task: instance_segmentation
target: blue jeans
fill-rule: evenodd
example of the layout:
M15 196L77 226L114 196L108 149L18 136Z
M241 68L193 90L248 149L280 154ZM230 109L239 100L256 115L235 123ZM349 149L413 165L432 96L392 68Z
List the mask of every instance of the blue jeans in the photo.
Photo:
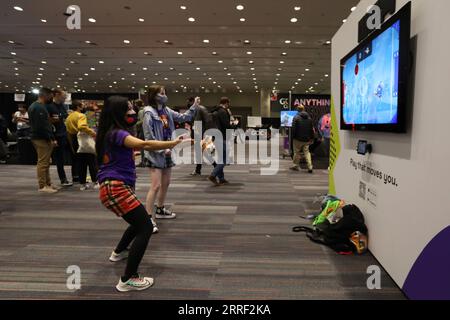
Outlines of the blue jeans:
M225 179L224 173L224 169L226 165L227 160L227 156L226 143L224 143L223 146L223 163L221 164L217 164L211 174L211 176L215 177L219 179L219 181L224 181Z

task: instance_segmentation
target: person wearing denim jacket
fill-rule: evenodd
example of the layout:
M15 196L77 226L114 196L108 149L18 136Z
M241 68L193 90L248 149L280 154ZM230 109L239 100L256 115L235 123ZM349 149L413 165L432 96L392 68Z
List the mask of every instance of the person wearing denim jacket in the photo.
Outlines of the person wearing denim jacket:
M172 133L175 132L175 121L180 123L193 121L197 107L197 102L185 113L181 114L169 108L166 104L168 99L163 86L153 85L148 89L148 98L149 106L144 108L144 112L143 129L145 140L152 140L165 141L172 140ZM166 209L164 205L171 178L171 168L175 165L172 159L171 150L163 150L161 151L145 151L144 166L150 168L151 180L151 186L147 196L146 203L147 211L152 214L152 219L154 227L154 233L158 233L158 228L154 219L172 219L176 218L176 214ZM157 203L155 207L155 199Z

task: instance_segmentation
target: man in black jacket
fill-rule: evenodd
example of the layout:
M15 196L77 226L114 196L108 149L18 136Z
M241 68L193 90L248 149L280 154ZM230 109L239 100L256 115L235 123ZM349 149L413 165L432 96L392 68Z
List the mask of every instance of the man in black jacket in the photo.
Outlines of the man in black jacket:
M300 162L301 158L301 153L303 153L306 159L307 164L309 173L313 173L313 166L310 152L309 147L313 142L315 133L314 128L313 122L309 114L305 111L305 107L301 104L298 108L298 114L294 118L292 126L293 143L294 155L294 166L289 169L295 171L299 171Z
M216 186L220 186L230 183L225 179L224 172L224 168L226 164L227 160L227 148L226 133L227 129L232 129L231 122L231 111L229 110L230 104L230 100L224 96L220 101L220 105L213 110L212 115L214 121L217 128L222 134L223 139L222 154L222 163L218 163L215 167L208 179L210 181ZM216 149L221 147L216 145ZM221 154L220 149L219 151L219 157Z
M54 193L58 191L52 186L49 172L52 152L54 148L57 144L50 121L47 107L53 100L53 92L47 88L42 88L39 93L38 101L34 102L30 107L28 111L31 129L31 139L37 153L38 158L37 165L37 172L39 187L39 192L48 193Z

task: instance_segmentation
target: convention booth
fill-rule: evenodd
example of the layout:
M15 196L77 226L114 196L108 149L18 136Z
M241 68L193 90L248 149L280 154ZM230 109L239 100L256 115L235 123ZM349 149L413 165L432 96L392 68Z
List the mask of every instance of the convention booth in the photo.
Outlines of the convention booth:
M379 262L410 299L450 299L450 252L447 247L450 242L450 213L447 206L449 173L446 169L450 158L450 148L444 145L448 135L448 122L450 110L447 105L447 96L450 89L450 60L448 56L450 45L448 41L450 2L446 0L416 0L378 1L378 9L373 7L375 0L363 0L337 33L332 40L332 115L330 192L357 205L364 213L370 233L370 249ZM377 16L384 22L381 26L377 25Z

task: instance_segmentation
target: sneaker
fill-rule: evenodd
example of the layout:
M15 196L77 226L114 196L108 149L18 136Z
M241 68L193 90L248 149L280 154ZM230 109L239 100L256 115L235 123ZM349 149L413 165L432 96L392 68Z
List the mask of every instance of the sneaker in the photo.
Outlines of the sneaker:
M201 173L197 172L198 171L194 171L189 175L194 176L201 176Z
M214 184L216 186L220 185L219 184L217 181L216 177L212 176L210 176L206 179L208 180Z
M7 164L7 161L2 159L1 161L0 159L0 164Z
M160 208L157 208L155 205L155 217L158 219L174 219L176 218L176 214L168 210L164 207Z
M69 187L73 186L73 183L68 181L65 181L61 183L61 186L65 187Z
M154 234L159 233L159 229L156 223L152 217L151 219L153 226L153 231L152 233Z
M45 187L44 187L38 190L38 192L43 193L53 194L58 192L59 191L48 186L47 186Z
M221 186L230 184L230 182L224 179L225 180L219 181L219 185Z
M312 170L308 170L309 175L310 174L313 174L313 170L311 169Z
M296 172L300 171L299 167L295 166L294 166L289 169L292 171L298 171Z
M47 186L50 188L57 191L61 190L61 188L56 186L52 184L53 185Z
M114 262L118 262L124 260L128 258L129 252L127 248L126 250L125 250L118 254L113 251L110 256L109 261Z
M83 184L82 186L81 184L80 191L85 191L89 189L90 189L90 185L88 184Z
M118 285L117 283L116 288L119 292L138 291L144 290L149 288L154 284L154 280L153 278L136 276L138 277L136 277L130 278L128 281L124 282L120 279Z
M94 191L95 190L99 190L100 188L100 187L99 183L95 183L93 186Z

